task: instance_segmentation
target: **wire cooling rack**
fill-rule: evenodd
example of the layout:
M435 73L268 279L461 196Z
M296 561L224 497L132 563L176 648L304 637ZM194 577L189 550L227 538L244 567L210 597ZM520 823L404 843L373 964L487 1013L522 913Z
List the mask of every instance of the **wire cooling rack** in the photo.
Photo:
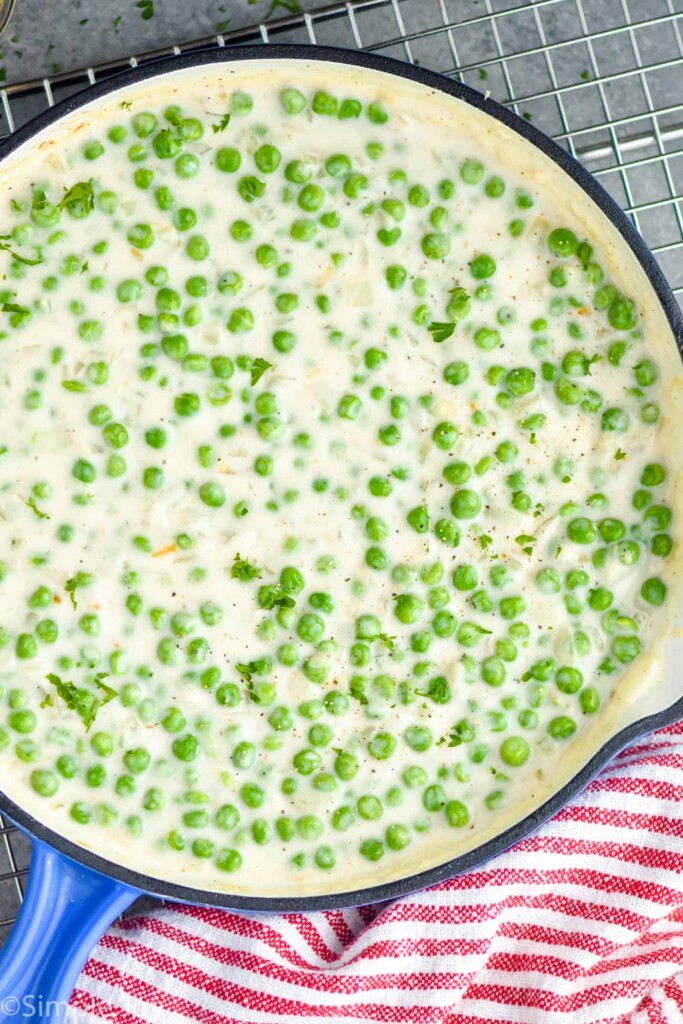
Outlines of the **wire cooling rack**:
M38 113L92 83L162 55L185 52L210 45L222 46L264 42L327 44L368 50L429 67L491 94L560 142L569 152L583 162L628 213L656 256L678 297L683 304L683 0L350 0L281 19L44 79L10 85L0 91L0 138L8 135ZM0 827L0 943L5 937L19 906L30 854L28 841L12 828Z

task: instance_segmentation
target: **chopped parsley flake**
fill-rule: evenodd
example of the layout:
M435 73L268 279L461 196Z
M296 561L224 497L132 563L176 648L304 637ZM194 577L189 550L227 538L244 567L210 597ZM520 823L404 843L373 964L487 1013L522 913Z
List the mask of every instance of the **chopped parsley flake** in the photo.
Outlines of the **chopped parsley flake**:
M231 568L231 578L237 579L243 582L248 582L254 579L260 578L261 574L261 569L257 566L240 557L238 552Z
M450 322L446 323L442 322L433 322L429 324L428 329L435 343L442 343L452 336L455 330L455 323Z
M154 4L153 0L140 0L135 5L141 12L142 21L143 20L147 21L154 17Z
M104 692L104 698L100 698L88 689L76 687L73 682L61 679L58 675L49 672L46 677L49 683L56 688L58 696L62 699L68 709L76 712L88 731L94 722L100 707L106 704L119 694L116 691L104 683L107 673L98 673L95 679L95 686Z
M222 116L220 121L211 125L212 131L215 135L216 134L225 130L230 122L231 117L231 113L227 113Z
M37 506L34 497L29 497L31 498L25 499L25 503L33 512L37 518L42 519L48 519L51 517L46 513L40 511Z
M251 378L250 382L252 387L256 385L266 371L274 365L259 356L253 360L251 367Z

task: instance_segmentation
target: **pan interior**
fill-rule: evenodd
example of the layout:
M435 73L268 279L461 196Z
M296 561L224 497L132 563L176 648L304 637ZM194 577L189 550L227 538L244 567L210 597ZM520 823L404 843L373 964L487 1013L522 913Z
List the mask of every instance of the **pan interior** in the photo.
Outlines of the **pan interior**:
M186 68L127 85L68 114L27 141L4 164L6 247L2 492L4 587L13 588L2 632L4 790L16 804L79 848L135 871L146 853L147 875L198 890L272 899L326 896L404 880L480 850L546 803L620 730L680 699L676 530L681 485L664 439L680 427L681 365L667 317L643 269L608 217L555 162L486 111L420 83L368 68L271 58Z

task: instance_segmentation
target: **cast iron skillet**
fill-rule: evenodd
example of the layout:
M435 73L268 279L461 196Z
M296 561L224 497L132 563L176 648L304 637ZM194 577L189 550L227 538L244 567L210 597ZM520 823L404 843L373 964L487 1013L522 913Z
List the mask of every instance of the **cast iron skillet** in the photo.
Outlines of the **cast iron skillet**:
M667 708L634 722L612 737L564 787L530 815L490 841L437 867L382 885L329 895L294 898L265 898L206 891L167 882L112 863L56 834L0 792L0 810L31 837L34 849L22 911L0 958L0 1021L15 1021L20 1014L62 1022L69 996L90 950L112 921L143 892L174 901L270 913L306 912L389 900L455 876L502 852L539 826L576 795L617 752L638 737L683 717L683 696ZM262 45L229 49L210 49L156 60L88 88L37 117L0 146L0 162L42 130L82 106L118 90L170 72L196 67L258 59L274 62L280 59L313 60L368 68L411 80L463 101L493 117L539 149L575 181L610 220L636 256L662 306L683 355L683 317L657 263L630 221L592 176L552 140L513 113L470 88L441 75L402 62L357 51L311 46Z

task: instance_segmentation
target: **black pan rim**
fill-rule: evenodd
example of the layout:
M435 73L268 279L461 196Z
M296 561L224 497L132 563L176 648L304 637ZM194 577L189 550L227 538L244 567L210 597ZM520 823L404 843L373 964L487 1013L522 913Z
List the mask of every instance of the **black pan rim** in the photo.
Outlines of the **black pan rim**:
M213 47L151 60L82 90L34 118L0 145L0 164L34 136L71 113L111 93L166 74L209 65L231 64L252 60L334 63L374 70L414 82L463 101L505 125L543 153L573 179L606 216L635 255L659 301L683 359L683 314L653 254L623 211L596 180L579 162L543 133L511 111L472 88L440 74L392 58L341 48L293 44L261 44L251 46ZM255 896L198 889L150 876L110 861L51 830L0 791L0 810L24 831L74 861L127 887L172 901L260 913L303 913L362 905L395 899L447 880L483 864L530 834L576 796L620 750L635 740L683 718L683 697L656 713L633 722L608 739L565 785L526 817L478 847L425 871L356 890L299 897Z

